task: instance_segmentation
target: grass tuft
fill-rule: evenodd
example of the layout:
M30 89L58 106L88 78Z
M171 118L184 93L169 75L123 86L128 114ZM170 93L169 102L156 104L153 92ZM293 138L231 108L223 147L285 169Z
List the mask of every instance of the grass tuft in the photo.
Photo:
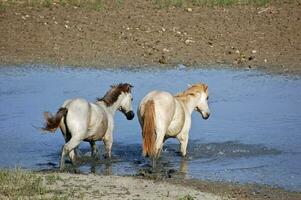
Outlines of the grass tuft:
M54 184L58 181L62 179L56 174L52 174L43 176L36 174L32 172L24 171L18 168L14 170L6 170L0 169L0 199L54 199L58 200L67 199L70 194L65 192L55 191L49 189L49 185Z
M196 199L192 196L188 194L186 195L185 196L178 199L179 200L192 200Z
M43 178L39 177L33 173L28 172L24 172L19 169L17 169L13 171L7 170L0 170L0 194L4 195L10 199L14 199L20 196L26 196L28 197L38 195L42 195L46 193L47 191L46 187L43 184Z

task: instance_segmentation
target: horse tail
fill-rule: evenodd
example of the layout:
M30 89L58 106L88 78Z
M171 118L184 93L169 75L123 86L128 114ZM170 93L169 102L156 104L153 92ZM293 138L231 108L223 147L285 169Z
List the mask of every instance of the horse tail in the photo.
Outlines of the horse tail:
M61 119L67 115L68 109L63 107L61 107L53 117L52 114L48 112L45 112L44 115L45 121L45 125L42 129L42 130L51 132L55 132L59 126Z
M156 152L154 147L156 138L155 127L155 108L154 101L152 100L150 100L146 102L144 106L143 123L143 128L142 132L143 140L143 155L145 156L154 157L156 156Z

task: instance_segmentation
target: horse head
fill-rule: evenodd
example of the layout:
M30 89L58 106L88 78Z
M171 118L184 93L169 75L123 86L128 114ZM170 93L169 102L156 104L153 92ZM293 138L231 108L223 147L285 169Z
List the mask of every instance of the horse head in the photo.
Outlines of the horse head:
M133 88L133 86L127 83L123 84L122 83L123 90L122 88L122 93L120 94L121 102L120 100L119 111L120 111L126 116L127 120L131 120L133 119L135 115L132 108L132 104L133 98L131 92L131 88Z
M195 110L199 112L205 120L209 118L210 114L210 111L208 103L209 98L209 94L208 87L206 84L199 83L192 86L193 87L198 88L194 91L196 91L197 100Z

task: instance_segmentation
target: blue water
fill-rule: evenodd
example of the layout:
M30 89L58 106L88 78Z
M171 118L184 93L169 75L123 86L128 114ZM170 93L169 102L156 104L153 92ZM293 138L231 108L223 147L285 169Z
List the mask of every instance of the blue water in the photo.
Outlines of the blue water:
M282 187L290 190L301 191L301 78L269 74L245 70L184 68L171 68L167 69L149 68L98 69L92 68L52 67L35 65L19 67L9 66L0 66L0 167L12 167L19 166L35 170L50 169L57 169L61 147L65 143L59 130L54 134L42 134L34 127L43 125L43 111L55 112L66 99L78 97L83 97L91 101L104 95L111 84L123 82L127 82L133 85L133 106L135 110L141 98L151 90L164 90L174 93L180 92L187 88L187 84L199 82L206 82L209 86L211 115L208 120L204 121L199 113L193 113L193 118L188 151L188 156L184 161L177 153L179 147L176 140L169 140L165 146L161 161L166 169L174 169L183 173L183 178L195 178L213 180L231 181L243 183L259 183ZM124 175L138 173L139 169L145 167L149 161L142 158L141 153L141 131L136 118L128 122L120 112L115 115L115 125L113 151L113 163L108 167L101 163L93 170L97 173L108 173ZM89 145L82 143L80 149L84 155L88 155ZM83 172L92 170L88 162L80 167Z

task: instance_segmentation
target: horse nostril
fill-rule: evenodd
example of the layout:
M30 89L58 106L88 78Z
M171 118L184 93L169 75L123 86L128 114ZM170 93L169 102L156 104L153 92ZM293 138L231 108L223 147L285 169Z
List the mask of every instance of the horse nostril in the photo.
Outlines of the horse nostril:
M127 120L132 120L133 119L135 115L133 111L130 111L126 113Z
M210 114L211 113L201 113L203 118L203 119L207 120L209 118Z
M207 114L204 119L206 120L210 117L210 113L207 113Z

